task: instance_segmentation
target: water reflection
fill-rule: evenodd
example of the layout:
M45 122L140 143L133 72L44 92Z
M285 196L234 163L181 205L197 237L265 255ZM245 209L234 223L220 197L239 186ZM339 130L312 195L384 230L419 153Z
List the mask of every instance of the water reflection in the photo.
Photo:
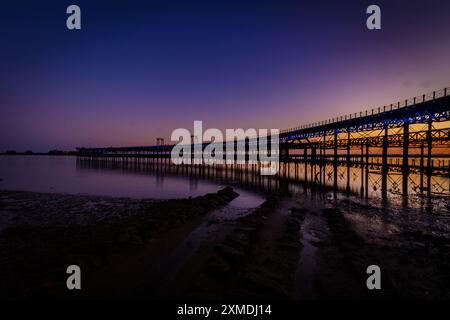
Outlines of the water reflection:
M77 161L75 157L44 156L0 156L0 189L23 191L61 193L101 195L119 197L167 199L201 195L219 190L222 186L210 181L200 181L164 175L159 172L147 172L146 174L129 171L107 170L77 166Z
M450 198L450 178L448 172L444 171L435 171L431 174L425 170L411 170L406 173L393 167L389 167L385 172L380 165L375 164L367 166L340 165L336 166L332 164L308 164L300 163L288 165L286 169L289 179L297 180L310 183L317 187L324 189L335 189L342 192L371 200L378 200L386 204L402 205L408 207L430 207L428 209L449 211L448 202Z
M146 174L154 174L169 177L174 175L187 177L192 184L207 180L217 183L238 185L243 188L272 192L282 189L297 192L306 185L309 190L324 193L332 191L333 196L351 196L375 204L422 208L432 211L441 211L445 212L449 210L450 188L450 179L448 174L442 173L431 175L424 171L412 170L406 175L399 170L391 169L383 173L375 160L371 165L362 167L342 165L337 166L327 163L306 164L300 163L280 164L280 174L278 178L260 175L247 166L171 166L170 161L160 160L141 159L137 161L115 162L104 161L100 159L79 159L77 167L83 170L114 170L132 172L139 175Z
M362 167L342 165L335 166L329 163L292 163L286 166L280 164L280 177L262 176L245 167L183 166L172 166L169 161L152 160L146 159L138 161L112 162L99 159L85 159L72 157L22 156L0 156L0 189L78 194L78 193L124 197L165 199L199 195L216 191L225 185L233 185L241 189L239 200L244 207L250 200L255 191L268 192L283 190L309 192L329 193L332 197L349 196L375 204L422 208L435 212L449 212L450 180L448 173L430 175L425 171L412 170L406 177L400 170L389 170L384 176L375 160L371 165ZM383 193L383 183L387 185Z

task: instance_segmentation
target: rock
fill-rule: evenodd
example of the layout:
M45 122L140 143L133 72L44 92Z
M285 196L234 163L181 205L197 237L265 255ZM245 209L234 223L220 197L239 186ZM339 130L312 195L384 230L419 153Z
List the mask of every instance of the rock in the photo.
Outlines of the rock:
M221 221L218 219L213 219L211 220L210 220L206 223L209 225L217 224Z
M222 279L230 274L232 269L230 265L231 264L229 264L219 257L214 257L208 264L206 272L214 278L217 278Z
M89 266L92 266L94 268L98 268L102 266L103 264L102 260L99 256L93 255L91 255L87 258Z
M236 228L236 231L241 233L248 234L255 232L256 228L248 226L244 226Z
M239 250L241 250L246 251L249 247L249 243L248 239L244 239L238 235L231 235L225 240L225 244L230 246L231 247L236 248Z
M131 238L129 234L124 232L122 233L120 233L116 238L116 243L121 244L127 243L130 242Z
M216 253L217 251L220 255L234 263L238 263L245 256L244 253L236 249L231 247L224 244L220 244L215 247Z
M284 249L295 251L299 249L297 244L293 243L282 243L278 245L282 248L286 248Z
M287 291L276 281L268 277L263 277L258 274L253 273L249 273L242 278L242 283L247 291L256 293L261 296L268 298L273 297L280 298L284 298L288 297Z
M132 243L136 245L142 245L144 242L142 238L138 235L134 235L132 239Z

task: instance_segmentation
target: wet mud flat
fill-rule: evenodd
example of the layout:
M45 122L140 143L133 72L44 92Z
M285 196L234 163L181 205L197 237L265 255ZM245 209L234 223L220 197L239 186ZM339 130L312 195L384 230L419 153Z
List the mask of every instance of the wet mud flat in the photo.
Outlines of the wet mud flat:
M322 211L328 232L320 243L319 258L320 262L316 271L319 275L316 284L321 296L328 298L389 299L450 299L450 216L445 212L427 212L403 208L395 208L377 207L348 200L332 201L327 208ZM367 290L365 282L368 277L365 269L370 265L378 265L381 270L381 290ZM335 276L337 270L341 270L339 278Z
M279 195L269 197L260 207L253 210L247 215L233 222L220 240L210 247L207 258L181 296L186 296L192 299L225 299L229 298L238 299L288 299L292 297L294 289L296 265L301 247L299 236L301 223L304 218L305 210L300 210L288 208Z
M245 216L231 222L205 244L180 271L166 297L185 298L196 300L225 299L261 300L330 299L448 299L450 290L450 216L436 212L432 214L407 209L403 210L363 204L347 199L335 200L325 194L282 194L269 197L265 203L251 211ZM381 290L369 290L367 286L367 268L372 265L380 266L381 273Z
M114 287L113 294L125 296L134 288L136 278L143 275L134 273L152 264L174 242L179 241L187 229L192 228L198 218L214 209L225 205L239 195L228 187L215 193L193 198L161 201L87 196L0 191L0 215L9 217L9 225L0 232L0 298L27 298L53 296L63 298L66 294L66 267L73 264L80 266L83 273L83 288L78 296L91 297L106 291L108 286L102 287L102 281L108 282Z
M123 199L116 198L9 192L0 190L0 211L2 216L9 216L8 224L0 234L0 297L21 299L36 298L88 299L97 298L179 299L199 300L232 299L252 300L335 299L398 299L403 298L450 299L450 216L445 214L380 207L343 198L337 200L326 193L271 193L263 203L253 208L238 209L232 205L239 195L230 188L225 188L217 193L195 198L163 201ZM70 291L65 288L66 275L65 268L71 264L78 264L82 270L82 291ZM369 290L366 285L367 269L372 264L381 268L381 290Z

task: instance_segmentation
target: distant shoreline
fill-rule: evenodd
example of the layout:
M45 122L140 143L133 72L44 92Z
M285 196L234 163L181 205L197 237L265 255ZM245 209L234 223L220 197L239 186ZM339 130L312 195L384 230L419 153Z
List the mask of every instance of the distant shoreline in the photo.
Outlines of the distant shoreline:
M67 152L63 151L61 152L13 152L15 153L9 152L0 152L0 156L76 156L78 152L74 151L69 151Z

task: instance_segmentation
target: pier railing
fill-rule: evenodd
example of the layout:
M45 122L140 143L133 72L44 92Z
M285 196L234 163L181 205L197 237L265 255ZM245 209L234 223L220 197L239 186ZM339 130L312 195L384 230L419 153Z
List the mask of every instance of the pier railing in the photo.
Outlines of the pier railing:
M349 114L317 122L307 124L296 127L285 129L280 131L282 134L296 131L320 126L339 122L352 119L360 118L372 115L380 114L386 112L408 107L440 98L450 96L450 87L446 87L446 88L411 98L400 101L399 102L368 110Z

